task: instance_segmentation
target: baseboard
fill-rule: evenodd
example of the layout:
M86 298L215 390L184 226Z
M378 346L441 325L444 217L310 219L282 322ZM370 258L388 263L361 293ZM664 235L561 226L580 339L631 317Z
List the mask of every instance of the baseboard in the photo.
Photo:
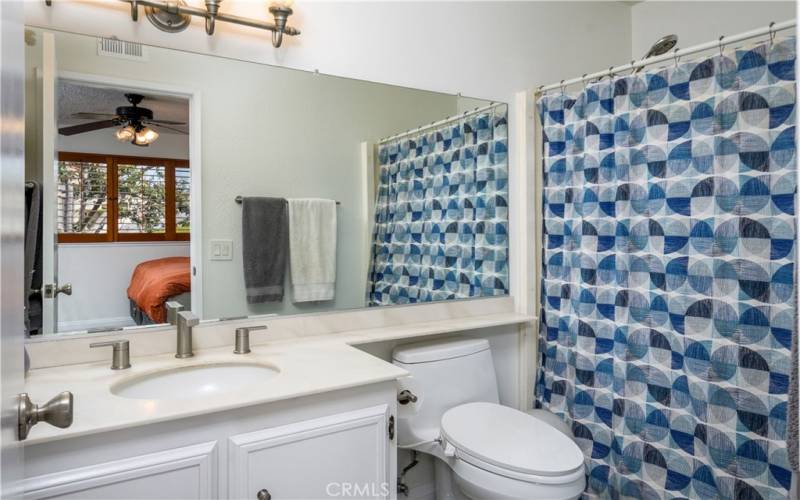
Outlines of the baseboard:
M134 322L130 316L123 316L121 317L101 318L97 319L70 321L58 322L57 326L58 332L69 332L84 331L96 328L114 328L130 326L135 326Z

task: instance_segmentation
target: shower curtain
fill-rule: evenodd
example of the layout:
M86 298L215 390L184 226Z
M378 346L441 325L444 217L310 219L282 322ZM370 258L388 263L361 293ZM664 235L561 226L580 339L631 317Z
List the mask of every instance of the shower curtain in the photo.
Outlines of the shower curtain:
M508 213L507 110L505 105L499 105L482 112L468 114L437 127L381 144L378 155L380 168L368 289L369 306L414 303L468 297L502 295L508 294Z
M787 404L791 366L790 349L795 330L795 199L796 185L795 126L795 39L791 38L726 50L707 58L593 83L572 96L557 92L543 97L537 105L543 127L543 253L541 291L540 366L536 388L536 404L562 416L570 425L587 459L587 496L605 498L785 499L792 479L787 454Z

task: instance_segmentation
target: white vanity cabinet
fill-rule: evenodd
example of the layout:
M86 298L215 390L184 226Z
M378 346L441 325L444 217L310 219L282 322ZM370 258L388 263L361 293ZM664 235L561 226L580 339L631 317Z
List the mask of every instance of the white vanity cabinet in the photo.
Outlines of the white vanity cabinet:
M216 498L215 487L217 480L217 447L215 441L196 445L165 450L158 452L71 469L33 477L26 480L25 498L36 499L54 498L95 499L99 500L116 498L139 499L205 499Z
M25 498L136 499L256 499L262 490L274 500L290 499L361 498L392 499L396 497L396 446L390 430L395 414L395 383L380 383L372 385L116 431L32 444L26 447Z
M229 439L229 498L256 498L258 491L266 491L275 499L289 498L312 499L332 497L388 498L390 474L389 466L390 440L386 438L389 419L385 405L373 407L234 436Z

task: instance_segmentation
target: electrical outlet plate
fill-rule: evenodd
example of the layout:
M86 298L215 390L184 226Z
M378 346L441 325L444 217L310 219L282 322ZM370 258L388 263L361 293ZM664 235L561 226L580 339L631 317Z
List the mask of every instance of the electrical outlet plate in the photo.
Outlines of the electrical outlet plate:
M215 239L209 242L210 247L209 250L210 260L232 260L233 256L233 240Z

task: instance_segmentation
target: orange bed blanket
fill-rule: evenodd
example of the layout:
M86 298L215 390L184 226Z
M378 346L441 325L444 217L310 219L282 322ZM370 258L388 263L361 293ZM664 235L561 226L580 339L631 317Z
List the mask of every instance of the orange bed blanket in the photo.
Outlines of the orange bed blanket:
M129 298L156 323L166 322L166 313L165 302L169 297L190 291L191 285L189 257L168 257L143 262L137 265L133 272L127 292Z

